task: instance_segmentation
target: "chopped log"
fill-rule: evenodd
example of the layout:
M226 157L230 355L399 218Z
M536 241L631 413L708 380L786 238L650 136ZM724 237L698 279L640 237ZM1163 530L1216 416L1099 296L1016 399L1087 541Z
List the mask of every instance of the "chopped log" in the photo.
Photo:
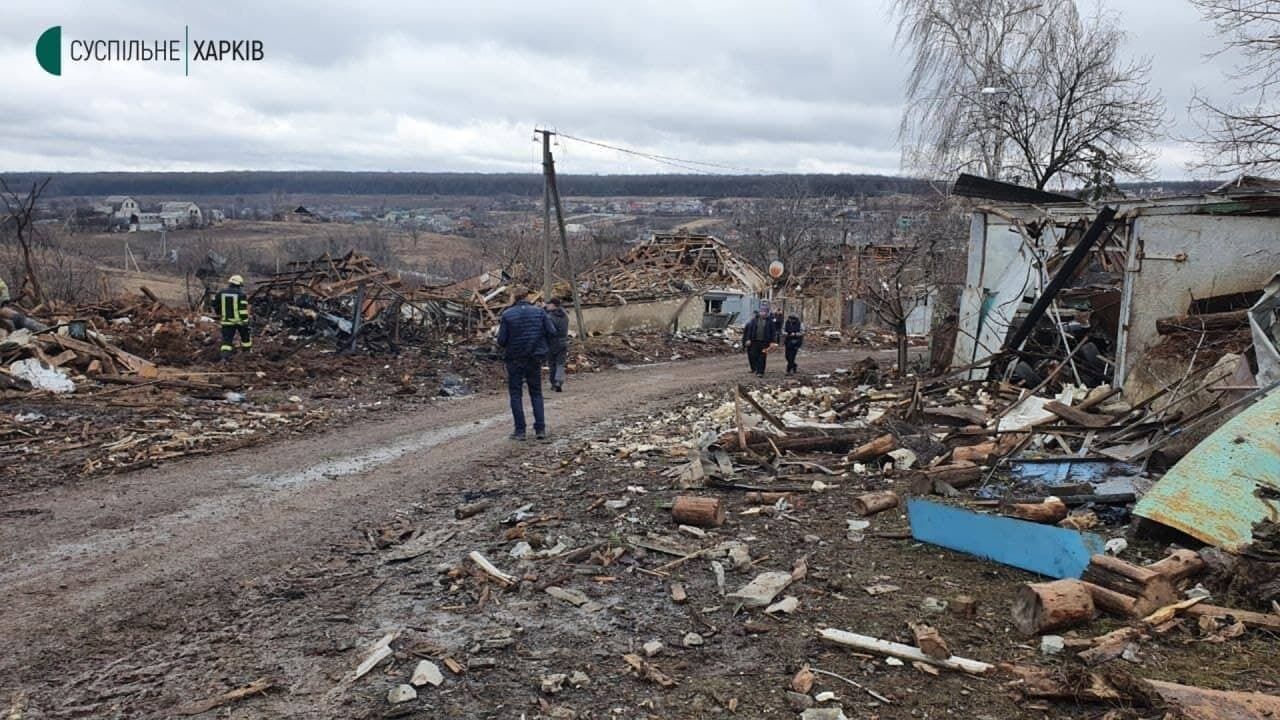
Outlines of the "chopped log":
M1039 503L1016 503L1007 507L1005 514L1020 519L1045 524L1055 524L1065 519L1068 514L1068 507L1061 499L1054 497L1050 497Z
M947 465L916 471L909 482L909 489L912 494L919 495L925 495L939 492L939 482L956 489L964 488L980 480L983 474L983 468L969 463L954 463Z
M920 649L915 647L836 629L829 628L819 630L820 637L828 642L857 650L876 653L914 662L922 662L942 668L980 675L991 671L996 667L988 663L956 656L952 656L944 660L938 660L927 655Z
M1136 618L1140 616L1137 610L1137 599L1092 583L1086 582L1084 583L1090 594L1096 607L1115 615L1128 618Z
M1019 588L1015 597L1011 613L1015 625L1022 634L1029 636L1089 621L1095 616L1095 606L1088 588L1080 580L1064 579L1045 583L1030 583Z
M951 653L945 641L936 629L926 624L920 623L908 623L916 641L916 645L926 655L935 660L944 660L951 657Z
M1224 331L1228 330L1243 329L1248 327L1248 308L1231 311L1193 315L1188 315L1160 318L1156 319L1156 329L1158 334L1163 335L1175 334L1181 332Z
M628 654L623 656L623 660L640 676L665 688L669 688L677 686L678 682L660 670L655 666L634 654Z
M672 507L672 517L677 523L702 527L718 527L724 524L725 518L725 511L721 500L717 498L693 496L677 496Z
M1176 709L1179 716L1209 720L1216 719L1256 719L1280 717L1280 697L1256 692L1214 690L1156 680L1145 680L1146 684L1150 687L1172 708Z
M898 447L896 437L891 434L885 434L859 446L850 453L847 459L850 462L865 460L884 455Z
M492 507L492 502L487 500L483 500L474 503L459 505L455 507L455 519L465 519L479 514L486 511Z
M997 446L996 441L988 441L969 446L961 446L954 448L951 458L953 462L967 462L977 464L982 464L990 460L992 456L996 454Z
M1185 614L1192 617L1234 618L1237 622L1242 622L1249 628L1280 632L1280 614L1274 613L1263 613L1205 604L1201 603L1186 609Z
M898 495L892 491L880 491L863 494L852 498L852 508L856 514L864 517L878 513L898 506L900 501Z
M1171 582L1175 584L1204 570L1206 565L1205 561L1194 550L1180 549L1175 551L1165 558L1145 567L1164 576Z
M1138 599L1133 611L1140 616L1144 616L1163 606L1177 602L1178 596L1170 580L1159 572L1129 563L1107 555L1094 555L1080 579Z
M1089 413L1063 404L1055 400L1045 403L1044 409L1072 424L1092 428L1099 428L1109 426L1114 420L1111 416Z

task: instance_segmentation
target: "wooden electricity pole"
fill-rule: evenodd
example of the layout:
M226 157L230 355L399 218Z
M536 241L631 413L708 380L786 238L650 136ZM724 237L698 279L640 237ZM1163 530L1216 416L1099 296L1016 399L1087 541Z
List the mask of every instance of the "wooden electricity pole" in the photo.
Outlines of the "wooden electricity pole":
M551 193L549 177L547 168L551 156L550 139L554 132L535 130L535 133L542 134L544 180L543 249L543 269L542 298L544 302L550 299L552 290L551 251L551 228L550 224L551 206Z
M585 344L587 336L579 299L579 289L573 260L567 245L567 237L561 199L556 180L554 162L550 147L550 136L554 135L554 131L534 130L543 136L543 164L545 184L545 195L548 200L547 205L554 205L562 253L566 264L573 307L578 328L579 340ZM548 228L544 259L544 301L550 298L550 241Z

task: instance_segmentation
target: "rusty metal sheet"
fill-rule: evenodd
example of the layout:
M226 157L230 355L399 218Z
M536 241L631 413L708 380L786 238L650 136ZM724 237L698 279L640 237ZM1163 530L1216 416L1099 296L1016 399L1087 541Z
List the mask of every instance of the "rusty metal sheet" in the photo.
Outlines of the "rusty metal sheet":
M1227 422L1188 453L1135 505L1135 514L1181 531L1223 549L1238 552L1252 541L1252 525L1264 519L1280 520L1280 501L1262 499L1256 492L1261 486L1280 493L1280 389L1275 389Z

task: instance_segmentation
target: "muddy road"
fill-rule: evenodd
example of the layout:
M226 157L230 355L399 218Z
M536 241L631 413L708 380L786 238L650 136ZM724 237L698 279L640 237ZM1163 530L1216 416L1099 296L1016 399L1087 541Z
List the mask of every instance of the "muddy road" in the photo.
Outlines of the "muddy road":
M482 491L514 459L536 464L554 446L620 414L664 406L691 392L747 378L744 359L734 356L630 368L573 377L567 393L546 395L553 443L513 443L505 438L510 430L505 393L440 402L426 410L366 414L345 428L114 477L98 478L6 498L0 521L0 701L21 696L29 717L165 717L173 701L199 699L205 693L197 681L169 683L163 679L212 661L199 648L221 636L243 635L286 568L302 567L402 510L428 498L448 496L441 509L451 507L461 492ZM234 664L250 656L254 664L288 677L291 659L276 656L268 632L259 643L242 644L241 655L221 658L227 667L211 665L198 677L212 688L216 679L237 677ZM809 354L805 370L818 371L846 366L868 353L850 350ZM314 703L302 700L285 706L302 715ZM128 666L129 674L111 676L112 668ZM156 649L159 642L173 649L167 656ZM307 681L287 678L295 691ZM245 709L233 717L258 717ZM256 605L245 598L252 589ZM130 699L120 711L119 698Z

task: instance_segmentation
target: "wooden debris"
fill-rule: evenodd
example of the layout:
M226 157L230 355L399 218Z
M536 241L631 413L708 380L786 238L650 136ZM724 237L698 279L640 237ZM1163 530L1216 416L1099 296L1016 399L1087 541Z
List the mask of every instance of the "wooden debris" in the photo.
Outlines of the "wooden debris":
M677 604L683 604L687 602L688 598L687 593L682 583L672 583L670 587L670 596L672 601Z
M665 688L677 687L678 682L652 664L635 654L625 654L623 659L634 671L642 677Z
M1077 657L1087 665L1091 666L1101 664L1120 657L1129 645L1137 642L1145 636L1140 628L1126 627L1096 638L1092 639L1092 647L1077 653Z
M692 496L677 496L672 506L672 517L678 523L701 527L718 527L724 524L725 518L725 511L723 504L719 498Z
M850 453L846 459L850 462L868 460L885 454L897 448L897 439L891 434L885 434L859 446Z
M828 628L819 630L819 635L824 641L861 651L872 652L908 661L920 661L946 669L980 675L990 672L995 666L988 663L955 656L940 660L928 656L919 648L841 630Z
M1095 613L1094 602L1086 585L1078 580L1064 579L1051 582L1026 584L1017 591L1011 613L1014 624L1023 635L1030 636L1092 620Z
M980 480L984 473L983 469L975 464L957 462L947 465L916 471L912 474L909 486L910 492L915 495L942 494L949 494L945 490L964 488Z
M188 716L197 715L251 696L263 693L274 686L274 680L265 677L256 680L249 684L214 697L178 706L173 711L179 715Z
M502 571L494 565L478 551L472 551L468 554L468 558L479 568L490 577L496 581L505 588L510 588L517 584L518 578Z
M854 497L851 502L853 511L860 516L866 517L898 506L900 501L899 497L894 491L879 491L877 492L867 493Z
M1132 611L1140 616L1148 614L1161 607L1178 601L1178 596L1169 578L1157 571L1135 565L1105 554L1093 555L1080 579L1105 588L1137 599Z
M796 673L791 679L790 684L791 689L795 692L804 694L808 694L812 688L816 679L816 674L810 669L809 665L805 664Z
M1113 422L1114 418L1106 415L1102 415L1085 412L1054 400L1045 403L1044 409L1072 424L1090 428L1105 428Z
M1150 570L1159 573L1175 584L1185 579L1200 573L1205 569L1207 563L1194 551L1180 548L1161 560L1146 566Z
M951 653L945 641L936 629L924 623L907 623L914 636L916 644L924 654L935 660L944 660L951 657Z
M384 659L390 656L393 652L389 644L399 635L399 631L394 631L386 634L373 645L367 652L365 658L354 671L354 679L360 679Z
M492 502L488 500L484 500L476 502L457 506L454 511L455 519L465 519L477 515L486 511L492 507Z
M1068 516L1068 507L1064 502L1054 496L1039 503L1015 503L1008 506L1004 512L1009 516L1024 520L1046 524L1057 524Z

